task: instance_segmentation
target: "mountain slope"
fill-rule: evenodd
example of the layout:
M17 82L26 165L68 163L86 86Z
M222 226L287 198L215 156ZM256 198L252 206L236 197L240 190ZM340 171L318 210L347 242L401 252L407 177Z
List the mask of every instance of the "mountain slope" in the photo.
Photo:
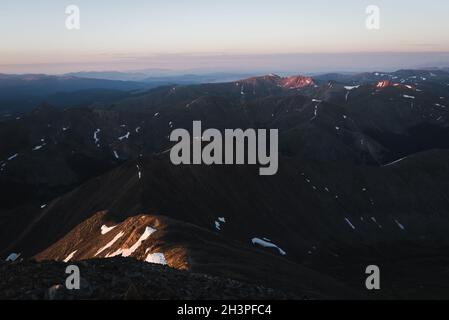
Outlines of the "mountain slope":
M0 205L0 255L6 258L12 253L40 259L75 260L118 255L159 262L164 261L173 267L232 278L315 297L360 296L365 277L364 268L370 264L380 264L386 276L381 297L434 297L447 283L436 279L445 277L445 255L449 242L449 193L448 115L446 110L448 74L404 70L389 74L376 73L342 78L338 81L297 76L284 78L274 75L245 79L228 83L160 87L134 97L110 103L99 103L87 108L61 109L43 106L19 119L0 121L0 134L11 137L0 142L0 186L4 199ZM174 128L185 128L190 131L193 120L201 120L204 128L258 128L279 130L279 170L276 176L260 177L256 166L173 166L168 152L173 144L167 137ZM414 261L414 266L407 266L407 261Z
M117 256L130 257L151 263L164 264L177 269L186 270L232 278L249 283L256 283L263 284L312 298L329 298L337 293L347 297L359 297L361 294L347 288L333 279L276 256L275 251L271 254L264 253L203 228L191 224L161 216L138 215L127 218L122 222L117 224L110 224L108 228L105 223L105 212L95 215L77 226L62 239L35 257L39 260L75 261L82 259L104 258L108 259ZM272 270L277 270L277 274L272 274Z

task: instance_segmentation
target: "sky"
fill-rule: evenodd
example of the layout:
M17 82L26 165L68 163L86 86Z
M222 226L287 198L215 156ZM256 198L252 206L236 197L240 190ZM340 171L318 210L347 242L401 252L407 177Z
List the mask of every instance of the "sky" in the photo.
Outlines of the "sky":
M58 73L86 70L133 70L155 68L180 70L247 71L267 69L275 71L325 71L431 66L449 65L449 1L445 0L368 0L326 0L130 0L0 0L0 73ZM366 8L371 4L380 8L380 30L369 30L366 26ZM68 5L77 5L80 10L80 30L70 30L66 28L67 15L65 11Z

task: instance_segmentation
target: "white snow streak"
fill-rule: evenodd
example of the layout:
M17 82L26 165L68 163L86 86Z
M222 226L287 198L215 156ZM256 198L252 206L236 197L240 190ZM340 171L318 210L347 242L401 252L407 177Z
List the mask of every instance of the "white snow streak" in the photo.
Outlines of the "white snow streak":
M75 251L74 251L67 256L63 261L66 263L70 261L73 257L77 251L76 249Z
M371 217L371 219L375 224L376 222L376 225L380 228L382 228L382 224L381 226L377 221L375 217Z
M105 246L98 250L96 254L94 255L96 256L105 250L109 248L120 238L124 235L124 232L120 232L108 243ZM105 256L108 257L108 256L109 255Z
M138 175L139 181L142 177L142 173L140 169L140 166L138 165L136 165L138 171Z
M399 221L395 219L394 222L395 220L395 222L401 230L405 230L404 224L403 226Z
M382 167L387 167L393 165L402 161L406 159L408 157L404 157L402 158L401 158L385 165Z
M348 218L345 218L345 220L350 227L354 230L356 229L356 228Z
M19 154L17 153L7 158L7 161L10 161L18 157Z
M95 144L97 144L98 146L99 140L98 135L101 131L101 129L96 129L96 131L94 133L94 140Z

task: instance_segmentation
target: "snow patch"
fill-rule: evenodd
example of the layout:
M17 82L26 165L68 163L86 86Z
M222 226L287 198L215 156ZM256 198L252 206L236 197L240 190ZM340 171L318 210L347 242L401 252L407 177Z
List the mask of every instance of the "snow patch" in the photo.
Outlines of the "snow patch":
M253 245L257 245L255 244L268 248L274 248L278 250L281 255L286 255L286 252L273 243L259 238L253 238L252 241Z
M21 255L20 253L11 253L6 259L5 261L8 262L13 262L17 260Z
M118 138L118 140L123 141L121 140L128 139L129 139L130 133L131 132L127 132L126 134Z
M155 232L157 231L157 230L151 227L146 227L145 230L141 236L136 242L133 246L127 249L119 249L115 252L111 254L109 254L105 257L114 257L120 255L124 257L128 257L131 255L139 248L143 241L144 241L149 237Z
M218 219L214 222L215 224L215 228L220 231L222 226L222 224L226 223L226 219L223 217L218 217Z
M106 234L115 228L117 226L113 226L109 227L105 225L102 225L101 228L101 233L102 235Z
M167 265L167 261L164 254L162 253L151 253L146 257L145 262L152 263L156 264Z

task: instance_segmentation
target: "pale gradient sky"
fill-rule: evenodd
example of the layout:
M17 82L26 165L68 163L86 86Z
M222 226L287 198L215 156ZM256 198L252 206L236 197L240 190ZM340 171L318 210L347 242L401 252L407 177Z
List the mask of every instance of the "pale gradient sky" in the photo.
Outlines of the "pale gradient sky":
M45 72L52 73L85 70L120 70L152 68L192 69L207 68L220 70L235 69L259 69L263 67L272 69L305 68L315 65L324 69L350 69L353 58L361 63L360 67L393 67L393 63L416 65L426 65L434 63L449 63L448 54L415 54L421 52L449 53L449 0L419 0L344 0L336 1L326 0L151 0L0 0L0 72ZM78 5L81 11L81 31L68 31L65 27L65 7L70 4ZM381 8L381 29L377 31L368 31L365 26L366 15L365 10L372 3ZM292 65L287 63L304 58L307 63ZM345 57L340 53L359 53ZM397 54L389 55L384 52L393 52ZM361 54L369 52L377 55ZM416 53L408 56L406 52Z

